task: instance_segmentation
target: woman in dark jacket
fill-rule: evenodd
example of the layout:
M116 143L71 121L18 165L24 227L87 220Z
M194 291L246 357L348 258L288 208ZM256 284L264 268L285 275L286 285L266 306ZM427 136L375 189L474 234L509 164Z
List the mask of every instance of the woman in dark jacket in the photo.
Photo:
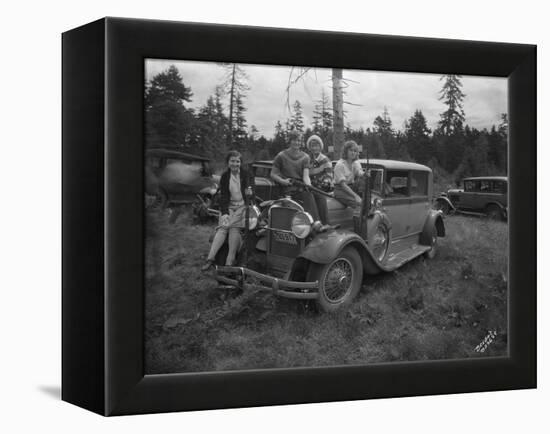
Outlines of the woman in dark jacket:
M242 242L242 230L245 226L245 200L248 189L253 187L253 180L245 170L241 168L241 154L237 151L230 151L226 157L227 170L222 175L220 179L220 209L221 213L218 226L208 255L206 264L201 269L206 272L215 262L215 257L227 238L228 240L228 254L226 260L226 265L233 265L238 251Z

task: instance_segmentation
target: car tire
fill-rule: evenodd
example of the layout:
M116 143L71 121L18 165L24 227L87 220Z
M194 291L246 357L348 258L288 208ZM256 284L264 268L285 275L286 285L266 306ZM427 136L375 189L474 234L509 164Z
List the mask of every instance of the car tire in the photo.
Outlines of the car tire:
M438 236L436 226L435 228L435 224L432 228L430 235L431 242L431 246L430 250L426 251L424 254L425 258L430 259L434 259L437 253L437 240Z
M494 220L502 220L503 218L502 212L500 208L496 205L495 204L491 204L486 207L485 213L489 219Z
M319 281L319 291L317 301L318 308L325 312L334 312L346 305L350 304L360 290L363 276L363 265L359 254L355 248L347 247L333 260L327 264L311 264L308 274L308 281Z
M168 198L166 192L165 192L161 189L159 189L155 194L155 199L151 206L151 209L163 211L167 206L168 204Z

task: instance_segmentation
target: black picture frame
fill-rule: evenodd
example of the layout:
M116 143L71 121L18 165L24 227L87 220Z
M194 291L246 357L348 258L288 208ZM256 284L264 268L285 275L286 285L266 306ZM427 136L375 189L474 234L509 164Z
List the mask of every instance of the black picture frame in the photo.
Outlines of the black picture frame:
M536 46L528 45L248 27L111 18L106 18L62 34L63 62L63 180L62 399L103 415L115 415L407 396L536 388ZM144 375L144 307L143 124L144 61L153 58L262 64L352 68L356 69L508 77L509 103L509 248L509 357L331 367L156 375Z

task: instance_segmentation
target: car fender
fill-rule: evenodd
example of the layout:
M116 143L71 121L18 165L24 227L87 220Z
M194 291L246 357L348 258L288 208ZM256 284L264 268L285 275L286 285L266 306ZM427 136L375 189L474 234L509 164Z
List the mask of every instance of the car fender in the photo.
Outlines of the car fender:
M390 220L387 215L383 212L377 208L371 215L368 221L367 225L369 229L368 232L371 233L373 228L377 227L378 223L383 223L388 229L390 233L390 239L391 237L392 225Z
M456 209L456 208L449 199L447 195L443 196L440 196L436 198L434 202L436 203L441 202L447 203L449 207L450 210L455 211Z
M496 201L491 201L486 203L485 208L489 207L491 205L495 205L499 207L502 211L506 212L507 208L508 207L503 206L500 202Z
M327 264L334 260L345 247L352 246L357 250L361 257L365 270L370 274L375 274L386 269L377 262L370 251L366 242L356 233L340 229L335 229L317 235L305 248L298 257L314 263Z
M443 215L442 211L438 210L430 210L430 211L424 225L420 238L420 244L427 245L431 245L431 235L433 227L436 227L438 237L445 237L445 229L443 219Z

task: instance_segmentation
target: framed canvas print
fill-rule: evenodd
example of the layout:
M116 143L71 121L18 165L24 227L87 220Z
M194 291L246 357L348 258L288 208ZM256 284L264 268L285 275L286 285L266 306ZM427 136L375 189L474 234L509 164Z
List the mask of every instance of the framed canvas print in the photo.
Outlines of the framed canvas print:
M106 18L63 33L63 399L104 415L112 415L500 390L536 387L536 172L536 47L526 45Z

